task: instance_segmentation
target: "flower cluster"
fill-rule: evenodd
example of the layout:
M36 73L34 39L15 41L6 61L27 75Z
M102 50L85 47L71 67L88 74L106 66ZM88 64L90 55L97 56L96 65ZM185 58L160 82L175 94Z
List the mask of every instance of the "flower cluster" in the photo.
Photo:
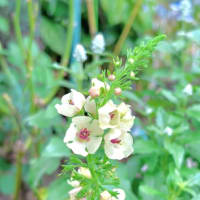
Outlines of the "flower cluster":
M95 78L92 81L91 87L89 91L90 97L89 95L86 99L84 95L77 91L72 89L71 92L63 96L61 100L61 104L56 104L55 106L58 112L59 113L67 117L72 117L72 122L66 133L64 140L68 148L69 148L76 154L80 155L85 156L96 153L103 141L105 153L108 158L120 160L127 157L133 153L133 141L132 136L128 133L133 125L135 116L132 116L130 106L122 102L122 103L118 105L114 104L112 100L109 100L106 104L99 108L97 106L95 100L100 94L102 90L107 91L111 88L109 85Z
M125 200L126 194L125 196L125 192L122 189L118 188L114 188L112 191L117 193L116 197L112 196L107 190L104 190L100 195L100 200ZM69 181L68 179L68 184L70 184L73 188L73 189L69 191L69 194L70 200L77 200L77 196L82 189L82 187L79 181L75 180L72 177ZM92 177L91 173L89 169L84 167L80 167L77 171L78 174L84 178L89 180L93 178ZM88 198L84 197L83 197L79 199L81 200L85 200Z

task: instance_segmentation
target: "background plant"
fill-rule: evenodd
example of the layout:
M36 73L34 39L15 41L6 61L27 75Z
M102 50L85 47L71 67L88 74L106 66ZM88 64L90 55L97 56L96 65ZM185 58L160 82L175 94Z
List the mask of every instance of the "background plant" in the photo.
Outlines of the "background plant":
M133 106L137 120L133 129L135 154L131 158L115 164L120 166L117 172L120 178L122 188L126 188L127 199L191 199L195 200L199 198L199 109L199 1L186 1L192 4L184 7L189 10L184 10L180 1L143 1L117 0L115 4L107 0L95 1L85 1L80 4L79 0L74 1L58 0L48 1L44 0L38 1L11 1L1 0L0 29L1 46L0 55L0 63L1 67L0 76L0 131L0 155L0 189L2 199L10 195L14 199L20 199L19 194L23 192L23 199L35 199L67 199L69 189L64 176L57 177L64 159L71 155L63 143L62 139L67 125L63 119L57 115L54 106L58 101L58 97L68 92L69 88L75 88L83 92L88 91L90 78L98 75L101 68L106 68L112 59L112 53L118 43L121 54L114 52L123 59L127 49L160 33L167 34L167 40L160 43L149 67L137 75L141 78L132 87L132 91L123 93L123 99ZM71 55L76 44L81 41L85 47L90 48L92 36L99 31L103 33L106 43L106 52L100 56L89 56L89 61L82 66L76 63ZM192 84L192 96L182 91L188 84ZM118 39L123 31L122 40L119 44Z

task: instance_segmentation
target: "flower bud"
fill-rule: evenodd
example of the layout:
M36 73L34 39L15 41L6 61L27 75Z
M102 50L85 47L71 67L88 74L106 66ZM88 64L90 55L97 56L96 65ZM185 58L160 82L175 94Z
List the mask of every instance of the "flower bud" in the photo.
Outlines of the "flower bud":
M129 63L133 64L134 63L134 59L133 58L129 58L128 61Z
M132 71L131 70L130 77L133 78L135 77L135 73Z
M111 198L111 196L109 192L105 190L105 191L101 193L100 198L100 200L110 200Z
M92 41L92 51L97 54L102 54L105 48L105 41L103 35L100 33L98 33L94 38Z
M75 48L74 53L73 55L75 59L79 62L83 62L87 60L87 57L85 49L81 44L77 44Z
M95 87L91 87L89 91L90 96L93 98L98 97L100 94L100 90L99 89Z
M115 88L115 95L121 95L121 91L122 92L121 88Z
M110 81L114 81L115 79L115 75L112 74L108 76L108 78Z
M76 180L73 180L72 178L68 180L67 179L67 183L73 187L79 187L80 186L80 182Z
M91 173L89 169L84 167L80 167L78 170L78 173L84 176L89 179L92 177Z

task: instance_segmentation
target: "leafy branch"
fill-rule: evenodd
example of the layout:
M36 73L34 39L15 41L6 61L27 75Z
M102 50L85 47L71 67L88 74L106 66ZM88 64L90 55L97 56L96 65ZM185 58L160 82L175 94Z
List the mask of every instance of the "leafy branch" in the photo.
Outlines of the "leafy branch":
M130 87L132 83L131 79L133 79L137 80L137 78L131 78L131 71L135 74L137 74L139 70L143 68L147 68L150 61L149 59L152 55L152 53L157 45L161 40L165 39L166 35L160 35L145 43L143 43L139 46L132 50L128 50L127 53L127 60L124 66L125 67L121 67L122 61L118 58L117 57L114 61L114 70L113 75L115 76L115 80L111 81L109 81L106 75L110 75L111 73L110 71L106 71L106 70L102 71L102 73L99 78L105 83L109 82L110 84L110 89L108 90L103 89L100 96L96 99L97 107L100 107L104 105L112 96L114 94L115 88L119 87L123 90L131 89L130 88Z

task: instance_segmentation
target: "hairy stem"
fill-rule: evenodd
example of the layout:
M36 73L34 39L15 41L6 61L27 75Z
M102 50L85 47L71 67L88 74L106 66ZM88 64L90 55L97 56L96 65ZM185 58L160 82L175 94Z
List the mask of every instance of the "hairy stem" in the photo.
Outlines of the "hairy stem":
M17 169L16 174L16 179L15 190L13 198L13 200L19 200L20 198L19 199L21 185L22 179L22 161L24 153L20 151L19 151L17 155L17 156L16 160L17 158L16 169L17 167L16 171Z

